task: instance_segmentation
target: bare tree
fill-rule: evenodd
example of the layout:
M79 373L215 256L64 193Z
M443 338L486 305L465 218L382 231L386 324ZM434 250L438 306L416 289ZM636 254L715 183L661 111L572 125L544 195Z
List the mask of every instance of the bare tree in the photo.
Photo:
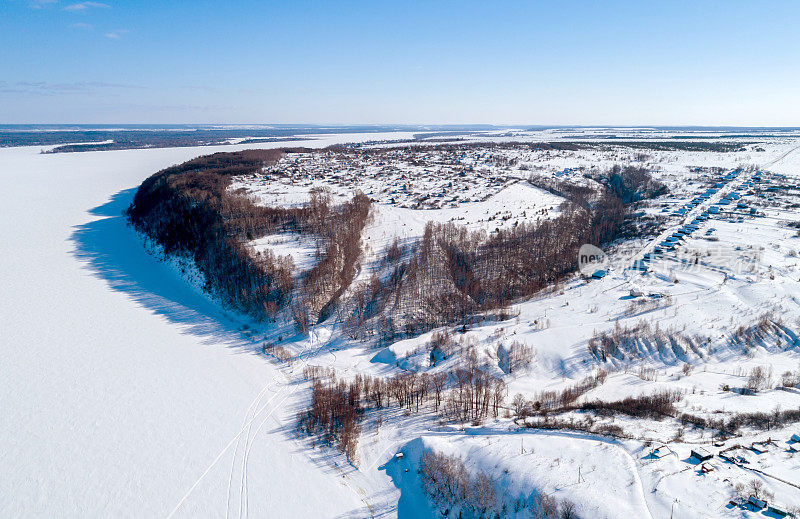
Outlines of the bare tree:
M765 388L768 383L768 375L766 370L761 366L755 366L750 372L746 384L747 389L753 392L757 392Z

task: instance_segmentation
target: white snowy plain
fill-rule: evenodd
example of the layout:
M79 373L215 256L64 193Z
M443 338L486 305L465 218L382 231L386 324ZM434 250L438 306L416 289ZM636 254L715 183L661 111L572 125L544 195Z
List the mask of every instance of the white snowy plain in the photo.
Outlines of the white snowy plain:
M123 214L140 183L157 170L210 152L272 146L259 145L42 154L39 147L0 149L0 229L2 233L0 331L0 517L241 517L249 512L255 517L292 517L362 515L363 497L327 465L309 458L303 445L293 440L290 429L295 412L280 405L291 392L280 369L254 354L255 348L225 314L173 272L168 265L147 254L135 232L126 226ZM329 135L309 142L273 143L273 147L297 145L320 147L337 142L406 137L402 134Z

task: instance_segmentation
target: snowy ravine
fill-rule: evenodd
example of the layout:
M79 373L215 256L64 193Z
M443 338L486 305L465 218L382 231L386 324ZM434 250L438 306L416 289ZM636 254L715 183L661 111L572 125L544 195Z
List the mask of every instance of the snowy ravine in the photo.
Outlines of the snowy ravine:
M364 491L321 460L311 460L304 445L292 439L292 390L280 369L254 353L254 347L228 318L165 265L148 255L122 216L140 182L157 170L203 154L246 147L230 146L81 153L40 154L40 148L0 148L0 224L2 228L0 331L0 517L199 517L279 517L365 515ZM387 138L377 134L361 135L329 136L303 144L318 147L345 140Z

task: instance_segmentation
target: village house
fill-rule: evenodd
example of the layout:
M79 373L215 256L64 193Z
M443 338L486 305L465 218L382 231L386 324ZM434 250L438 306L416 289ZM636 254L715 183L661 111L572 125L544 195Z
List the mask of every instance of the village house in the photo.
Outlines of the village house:
M696 447L690 451L690 456L700 461L705 461L712 458L714 456L709 451L702 447Z

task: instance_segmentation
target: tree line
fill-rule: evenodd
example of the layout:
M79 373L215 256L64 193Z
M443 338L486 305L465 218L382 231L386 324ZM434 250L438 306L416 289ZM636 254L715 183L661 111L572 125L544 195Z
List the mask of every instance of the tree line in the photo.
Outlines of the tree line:
M360 236L369 214L370 199L357 192L351 201L336 207L330 206L330 196L322 192L312 192L310 203L298 208L266 207L254 204L246 195L228 190L234 176L262 174L264 167L277 162L283 154L309 150L285 148L209 154L160 171L141 183L126 214L131 224L161 246L165 254L182 254L190 256L204 276L206 289L220 298L225 305L259 319L272 318L293 302L292 313L303 330L311 319L317 319L325 306L334 304L345 288L351 283L361 251ZM303 274L299 288L293 275L294 266L289 257L277 257L268 250L254 255L247 245L250 240L278 232L293 232L316 235L324 245L320 260L309 272Z
M424 412L434 412L447 421L479 423L491 416L498 417L506 392L506 384L502 379L486 373L479 367L475 350L469 350L464 365L449 373L440 372L436 374L407 372L385 378L359 374L349 381L338 378L334 370L311 366L304 367L304 375L312 384L311 398L307 408L297 414L298 431L337 448L354 461L362 422L369 411L380 413L395 408L410 414Z
M345 324L350 326L352 337L378 336L382 340L390 341L399 336L412 336L430 329L462 321L477 312L500 309L521 298L529 297L538 291L557 282L577 268L576 252L583 243L600 245L614 239L626 214L625 204L611 190L603 188L600 194L591 200L579 197L565 203L558 217L533 223L521 223L510 229L498 230L490 236L481 231L469 231L465 226L428 222L421 240L408 246L407 260L401 261L394 244L387 252L388 273L354 289L359 301L346 309Z

